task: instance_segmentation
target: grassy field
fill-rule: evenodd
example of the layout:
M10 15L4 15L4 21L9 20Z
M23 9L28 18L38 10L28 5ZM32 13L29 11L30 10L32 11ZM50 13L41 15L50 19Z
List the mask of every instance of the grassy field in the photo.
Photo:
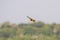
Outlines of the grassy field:
M12 24L9 22L5 22L1 25L0 30L0 40L60 40L60 24L53 23L51 24L46 24L43 22L30 23L26 24L22 23L18 24L12 23Z

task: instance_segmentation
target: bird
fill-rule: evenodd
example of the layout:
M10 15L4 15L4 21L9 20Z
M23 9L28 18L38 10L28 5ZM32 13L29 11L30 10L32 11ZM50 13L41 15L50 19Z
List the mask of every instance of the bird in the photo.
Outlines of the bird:
M36 20L28 16L26 17L29 18L31 22L35 22Z

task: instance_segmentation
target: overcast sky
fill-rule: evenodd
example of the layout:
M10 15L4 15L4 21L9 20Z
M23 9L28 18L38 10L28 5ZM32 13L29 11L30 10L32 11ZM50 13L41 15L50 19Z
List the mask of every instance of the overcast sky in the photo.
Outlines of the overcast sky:
M30 21L25 17L28 16L32 17L38 21L38 20L42 21L46 23L49 23L53 22L60 23L60 0L0 0L0 23L6 21L8 21L18 23L24 22L25 23Z

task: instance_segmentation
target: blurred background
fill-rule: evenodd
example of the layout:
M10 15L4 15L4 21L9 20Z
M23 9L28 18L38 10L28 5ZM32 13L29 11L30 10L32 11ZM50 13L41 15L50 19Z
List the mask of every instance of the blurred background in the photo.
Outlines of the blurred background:
M0 0L0 40L60 40L60 6L59 3L60 5L60 0ZM29 16L28 18L26 17ZM32 18L29 18L30 17Z
M52 23L53 22L60 23L60 7L59 3L60 5L60 0L0 0L0 23L6 21L8 21L16 23L23 23L21 22L25 23L28 23L29 22L27 18L26 17L26 16L30 16L34 18L38 21L39 20L41 20L46 23Z

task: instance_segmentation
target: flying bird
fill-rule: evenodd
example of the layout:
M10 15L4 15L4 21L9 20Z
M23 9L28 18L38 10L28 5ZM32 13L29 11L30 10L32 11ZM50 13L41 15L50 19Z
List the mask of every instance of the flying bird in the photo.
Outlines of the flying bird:
M31 22L35 22L36 20L28 16L26 17L29 18Z

